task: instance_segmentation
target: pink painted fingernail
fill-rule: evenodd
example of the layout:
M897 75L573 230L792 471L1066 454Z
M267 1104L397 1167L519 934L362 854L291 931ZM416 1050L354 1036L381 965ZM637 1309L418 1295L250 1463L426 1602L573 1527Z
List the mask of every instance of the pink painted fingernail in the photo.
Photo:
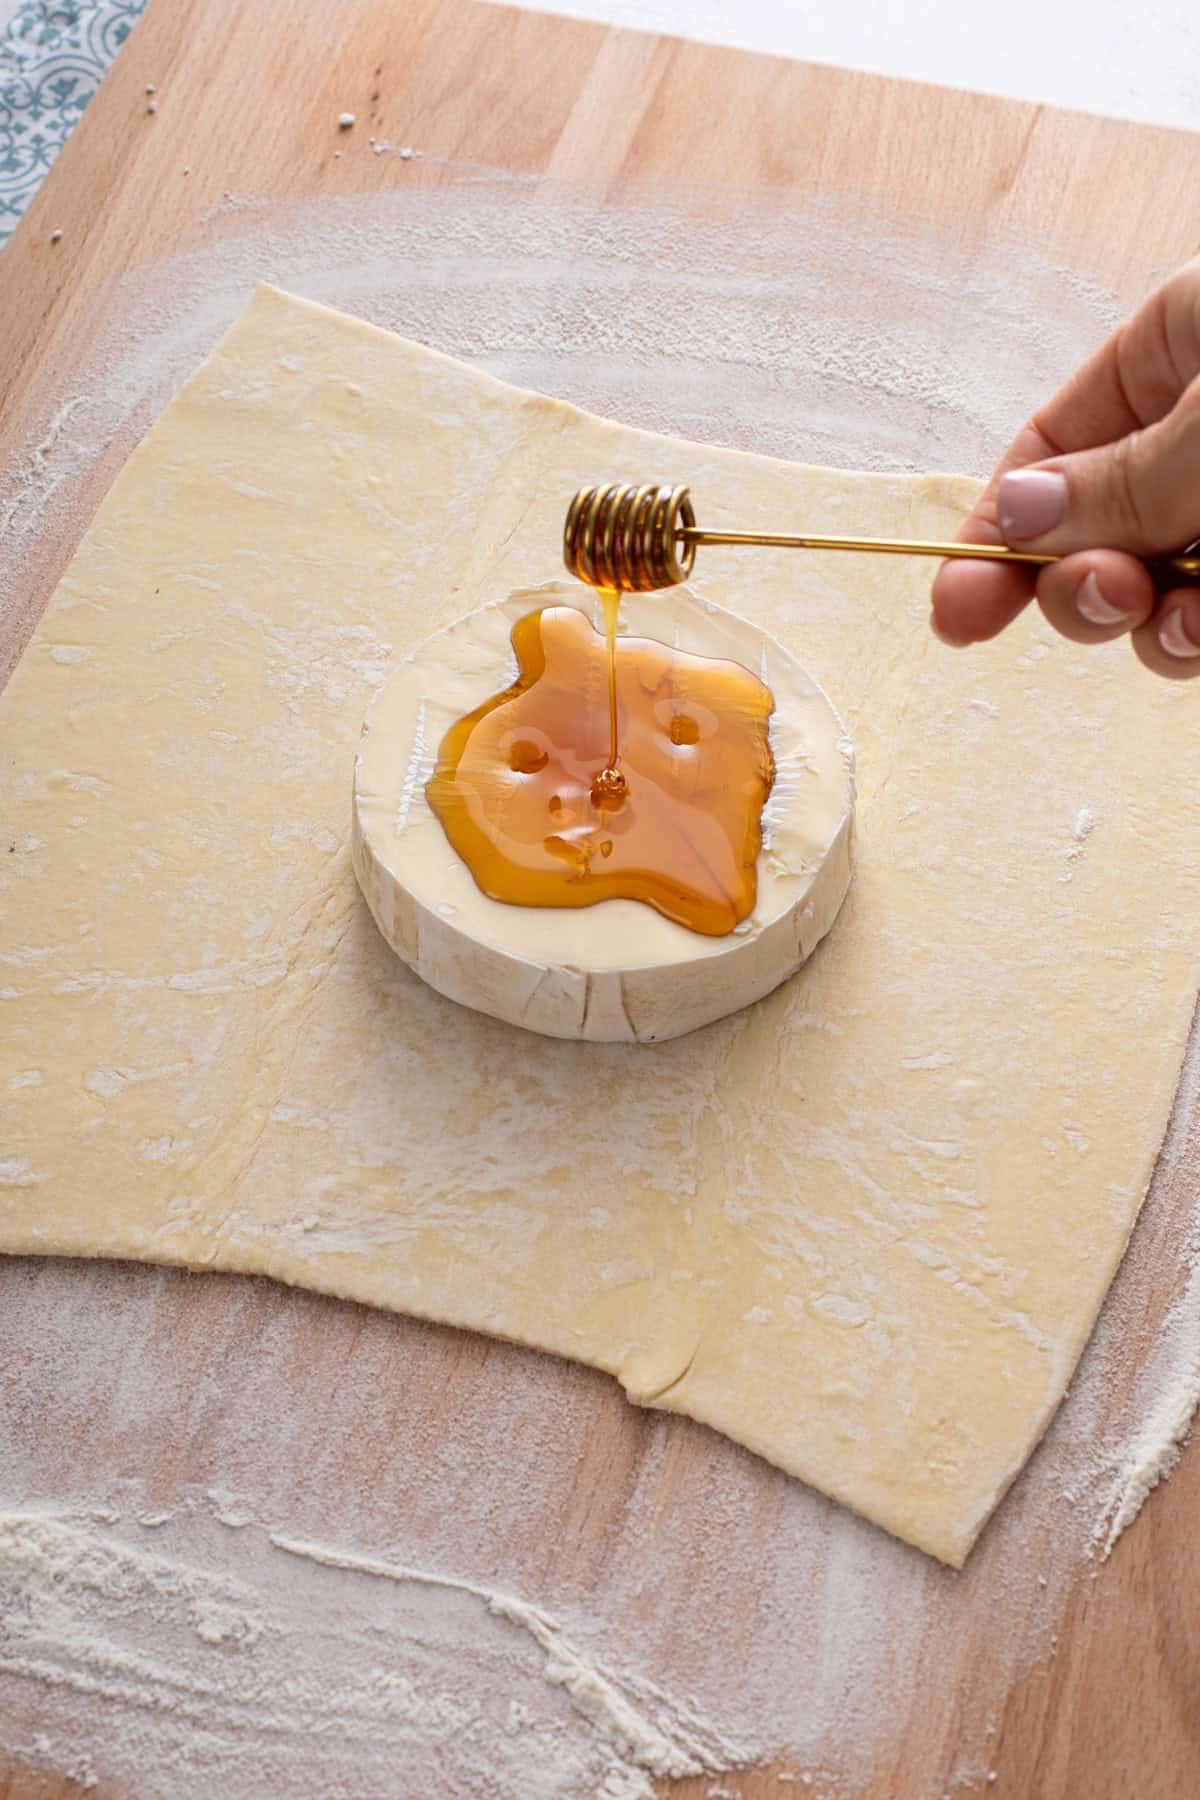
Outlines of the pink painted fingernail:
M998 489L998 511L1001 530L1006 538L1030 539L1048 532L1060 523L1066 511L1068 494L1066 478L1058 472L1041 470L1016 470L1003 475Z
M1095 573L1090 571L1080 584L1076 592L1075 601L1078 612L1085 621L1095 626L1108 627L1127 622L1128 614L1112 605L1105 599Z
M1162 649L1171 656L1178 659L1188 659L1200 656L1200 646L1189 635L1181 608L1170 612L1160 623L1158 634Z

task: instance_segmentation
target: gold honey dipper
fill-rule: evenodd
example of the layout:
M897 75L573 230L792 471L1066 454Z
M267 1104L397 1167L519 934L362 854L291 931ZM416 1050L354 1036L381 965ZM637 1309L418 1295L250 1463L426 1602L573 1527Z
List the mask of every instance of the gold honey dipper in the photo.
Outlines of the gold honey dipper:
M1044 567L1060 559L1054 555L1013 550L1007 546L862 537L703 530L697 527L688 486L610 484L581 488L570 503L564 529L564 561L570 573L591 586L622 591L652 591L685 582L693 569L697 545L765 546L1004 561ZM1190 580L1200 579L1200 542L1177 556L1149 564L1156 576L1180 576Z

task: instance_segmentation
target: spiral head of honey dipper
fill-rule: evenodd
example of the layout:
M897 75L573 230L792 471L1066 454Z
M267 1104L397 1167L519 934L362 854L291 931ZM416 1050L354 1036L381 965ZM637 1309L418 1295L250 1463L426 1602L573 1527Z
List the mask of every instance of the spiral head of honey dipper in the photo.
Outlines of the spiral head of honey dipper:
M687 486L608 484L579 489L569 507L564 528L564 562L570 573L591 586L622 591L653 591L686 581L694 563L695 546L677 541L678 529L695 527L695 517Z

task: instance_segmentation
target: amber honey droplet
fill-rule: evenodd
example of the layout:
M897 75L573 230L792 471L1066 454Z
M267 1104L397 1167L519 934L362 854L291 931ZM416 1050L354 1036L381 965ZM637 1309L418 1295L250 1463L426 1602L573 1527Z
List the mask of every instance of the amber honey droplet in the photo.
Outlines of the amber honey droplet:
M529 613L511 631L519 672L516 682L455 723L445 735L427 792L431 807L482 891L499 901L531 907L586 906L611 898L638 899L691 930L718 937L730 931L754 909L762 811L775 774L767 736L773 696L761 680L734 662L697 656L645 638L600 634L577 608L559 606Z
M592 780L590 793L593 804L601 810L614 810L623 804L628 792L628 787L623 773L619 768L609 765L597 773Z
M697 721L683 712L672 717L669 729L669 734L673 743L677 745L694 745L700 741L700 727Z

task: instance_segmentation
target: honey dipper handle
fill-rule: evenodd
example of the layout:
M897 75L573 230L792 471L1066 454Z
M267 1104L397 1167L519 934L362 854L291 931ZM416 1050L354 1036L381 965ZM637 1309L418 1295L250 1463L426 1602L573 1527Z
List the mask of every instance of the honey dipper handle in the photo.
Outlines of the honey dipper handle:
M937 558L1006 561L1044 567L1060 559L1055 555L1020 551L1007 546L863 537L712 531L694 527L683 527L676 532L676 541L690 547L743 545L930 556ZM1153 560L1148 565L1157 576L1200 580L1200 554L1194 554L1190 550L1174 557Z

